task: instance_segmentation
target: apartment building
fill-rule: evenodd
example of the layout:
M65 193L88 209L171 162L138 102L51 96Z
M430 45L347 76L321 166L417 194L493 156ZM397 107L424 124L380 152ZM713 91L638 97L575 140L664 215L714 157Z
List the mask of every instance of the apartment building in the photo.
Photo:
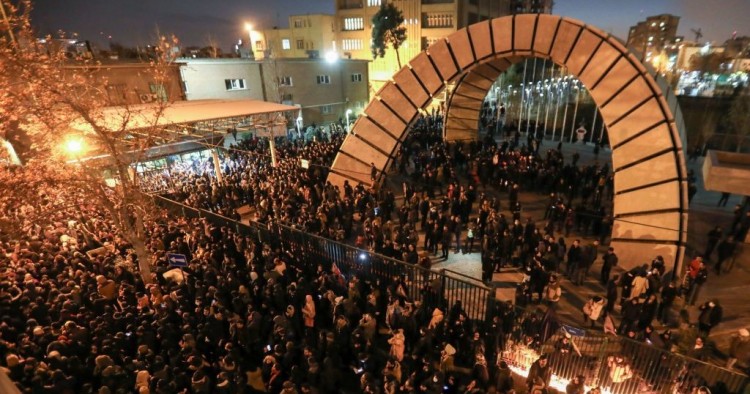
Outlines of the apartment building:
M457 30L481 21L514 13L520 7L512 8L519 1L507 0L394 0L393 3L402 11L406 30L407 40L398 51L402 65L435 42ZM337 46L344 56L356 59L373 59L370 47L372 30L372 18L385 0L336 0L335 24ZM374 92L398 70L398 60L394 50L386 50L386 56L372 61L369 67L371 89ZM541 3L550 4L546 10L551 11L551 0L529 0L535 4Z
M339 59L333 62L317 58L288 58L253 60L240 58L206 59L180 58L180 73L187 100L214 99L254 99L300 106L306 123L328 123L344 117L347 110L352 110L352 118L361 112L369 101L368 88L368 62L364 60Z
M683 39L676 35L680 17L669 14L663 14L647 17L645 21L640 21L634 26L630 27L627 40L627 45L630 49L642 54L643 60L649 61L654 57L660 55L664 49L668 49Z
M334 16L326 14L309 14L305 15L293 15L289 17L287 29L278 27L250 32L253 42L254 57L259 60L271 57L276 58L310 58L324 57L327 52L336 50Z

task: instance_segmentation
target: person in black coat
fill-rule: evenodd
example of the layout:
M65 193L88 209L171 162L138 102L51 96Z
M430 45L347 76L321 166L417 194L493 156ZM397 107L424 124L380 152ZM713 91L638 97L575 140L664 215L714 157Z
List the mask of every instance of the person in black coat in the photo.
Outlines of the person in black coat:
M607 282L607 288L606 293L607 303L605 309L606 314L609 315L613 312L615 304L618 298L618 282L620 278L617 273L614 277Z
M579 240L575 240L569 249L567 253L567 275L572 281L575 271L581 262L582 258L582 251Z
M511 371L505 361L499 361L498 368L496 376L495 383L496 392L500 394L505 394L513 390L514 386L514 382L512 376Z
M719 304L718 300L713 300L705 303L699 307L700 313L698 320L698 324L699 334L705 337L709 336L711 329L721 322L723 315L723 309Z
M622 305L622 320L618 332L622 335L626 334L629 331L634 329L636 323L639 319L641 311L641 306L639 303L639 299L633 298L627 302Z
M723 263L731 257L734 253L736 248L736 244L735 240L733 236L728 236L719 243L717 247L717 262L715 266L715 270L717 275L721 275L721 267Z
M704 253L702 257L705 261L710 261L713 252L720 240L723 234L723 229L719 226L717 226L707 233L708 238Z
M532 364L526 382L530 392L532 392L536 389L546 390L549 384L552 372L548 363L547 354L543 354Z
M674 284L670 282L664 286L661 291L661 301L658 308L657 313L657 318L660 322L665 323L669 322L670 312L673 304L677 296L678 291Z
M603 257L603 263L600 277L600 281L603 285L608 283L611 270L613 267L617 266L618 262L618 257L614 252L614 248L610 247Z

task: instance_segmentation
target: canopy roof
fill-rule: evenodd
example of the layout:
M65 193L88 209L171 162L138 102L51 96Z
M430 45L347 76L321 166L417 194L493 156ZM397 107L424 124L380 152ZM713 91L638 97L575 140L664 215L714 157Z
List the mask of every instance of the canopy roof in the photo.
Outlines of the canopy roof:
M110 107L103 108L101 112L100 124L113 131L126 131L210 121L231 118L236 118L298 110L298 107L257 100L246 99L244 100L202 100L173 102L166 105L157 103ZM90 125L82 121L75 121L70 125L73 129L85 132L90 130ZM163 111L159 117L159 111Z
M118 106L102 108L88 115L91 123L79 118L70 123L69 129L75 134L94 135L92 122L105 133L111 133L117 140L118 155L132 162L198 149L205 145L220 145L226 133L239 128L265 129L286 124L284 112L297 111L299 107L249 99L247 100L203 100ZM109 158L112 153L100 139L89 140L84 153L78 153L85 156L85 160Z

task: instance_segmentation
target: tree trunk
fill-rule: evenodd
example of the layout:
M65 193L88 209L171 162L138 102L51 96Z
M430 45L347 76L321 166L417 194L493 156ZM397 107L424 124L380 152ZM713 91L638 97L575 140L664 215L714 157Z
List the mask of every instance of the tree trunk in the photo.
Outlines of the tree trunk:
M402 67L402 62L401 64L399 49L397 48L396 47L395 51L397 59L398 70L397 71L401 69Z
M146 247L145 242L138 237L131 237L134 238L130 240L137 256L138 261L138 265L142 279L144 284L148 284L152 283L151 276L151 254Z

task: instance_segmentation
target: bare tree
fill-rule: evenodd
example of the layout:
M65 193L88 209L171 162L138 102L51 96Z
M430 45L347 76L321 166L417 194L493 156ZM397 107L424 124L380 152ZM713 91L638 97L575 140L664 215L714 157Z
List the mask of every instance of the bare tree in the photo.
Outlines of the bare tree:
M174 73L172 64L177 40L173 37L159 35L155 49L141 74L148 82L157 102L148 106L127 104L113 108L113 104L122 104L122 92L113 94L113 88L104 72L106 66L87 57L70 58L70 53L55 45L52 36L38 40L31 27L30 14L32 4L30 0L15 2L0 0L7 16L6 24L13 35L0 38L0 119L7 120L0 123L0 133L9 132L4 129L17 120L33 142L24 174L37 178L2 183L0 193L26 193L35 185L66 185L74 188L107 214L136 252L143 282L151 283L151 255L146 245L147 235L146 221L154 212L150 198L140 191L133 165L144 159L149 147L169 140L170 135L161 124L170 99L178 95L169 91Z

